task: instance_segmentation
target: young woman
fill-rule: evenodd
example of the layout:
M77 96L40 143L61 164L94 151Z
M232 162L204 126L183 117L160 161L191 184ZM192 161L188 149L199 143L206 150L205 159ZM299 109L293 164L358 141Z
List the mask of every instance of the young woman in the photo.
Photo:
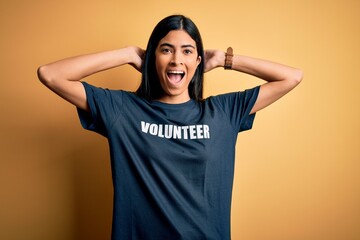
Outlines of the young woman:
M114 203L112 239L173 239L230 239L230 211L234 166L235 146L238 133L251 128L256 112L272 103L283 96L296 86L302 80L302 72L297 69L267 61L216 50L204 51L199 31L191 20L181 15L172 15L160 21L153 31L145 51L138 47L132 47L69 58L42 66L38 70L39 79L50 89L78 108L79 116L83 127L101 134L108 138L110 148L114 188ZM253 75L266 81L263 85L241 92L228 93L203 99L203 73L219 67ZM80 81L88 75L129 63L142 73L142 81L136 93L119 90L102 89Z

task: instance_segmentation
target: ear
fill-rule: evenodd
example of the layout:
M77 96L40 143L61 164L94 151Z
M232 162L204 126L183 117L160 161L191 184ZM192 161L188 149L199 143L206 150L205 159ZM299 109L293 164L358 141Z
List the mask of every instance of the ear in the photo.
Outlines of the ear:
M197 66L200 64L202 59L201 60L201 56L198 56L197 61Z

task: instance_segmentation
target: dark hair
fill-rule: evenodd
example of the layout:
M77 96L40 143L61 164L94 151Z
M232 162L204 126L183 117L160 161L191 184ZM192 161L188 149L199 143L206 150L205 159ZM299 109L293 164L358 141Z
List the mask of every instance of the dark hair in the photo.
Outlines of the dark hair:
M141 83L136 92L137 95L148 100L153 100L161 97L164 93L157 75L155 63L156 61L155 56L155 52L159 42L163 38L172 30L185 30L196 43L197 53L201 58L202 60L198 66L188 88L190 98L199 101L203 99L203 87L204 65L204 52L202 40L198 29L192 20L182 15L172 15L165 18L158 23L154 29L149 39L142 68L142 78Z

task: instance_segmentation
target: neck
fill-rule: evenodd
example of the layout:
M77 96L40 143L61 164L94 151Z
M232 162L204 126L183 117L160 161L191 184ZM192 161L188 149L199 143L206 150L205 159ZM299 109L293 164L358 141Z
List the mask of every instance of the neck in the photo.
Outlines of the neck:
M156 100L158 101L169 104L179 104L184 103L189 101L190 99L189 95L183 96L170 96L166 95Z

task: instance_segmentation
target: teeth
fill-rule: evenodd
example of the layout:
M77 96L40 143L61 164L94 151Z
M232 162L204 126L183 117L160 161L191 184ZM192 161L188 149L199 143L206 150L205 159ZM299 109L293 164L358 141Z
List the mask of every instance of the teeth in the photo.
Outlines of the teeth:
M168 71L169 74L184 74L184 72L182 71L178 71L172 70L174 71Z

